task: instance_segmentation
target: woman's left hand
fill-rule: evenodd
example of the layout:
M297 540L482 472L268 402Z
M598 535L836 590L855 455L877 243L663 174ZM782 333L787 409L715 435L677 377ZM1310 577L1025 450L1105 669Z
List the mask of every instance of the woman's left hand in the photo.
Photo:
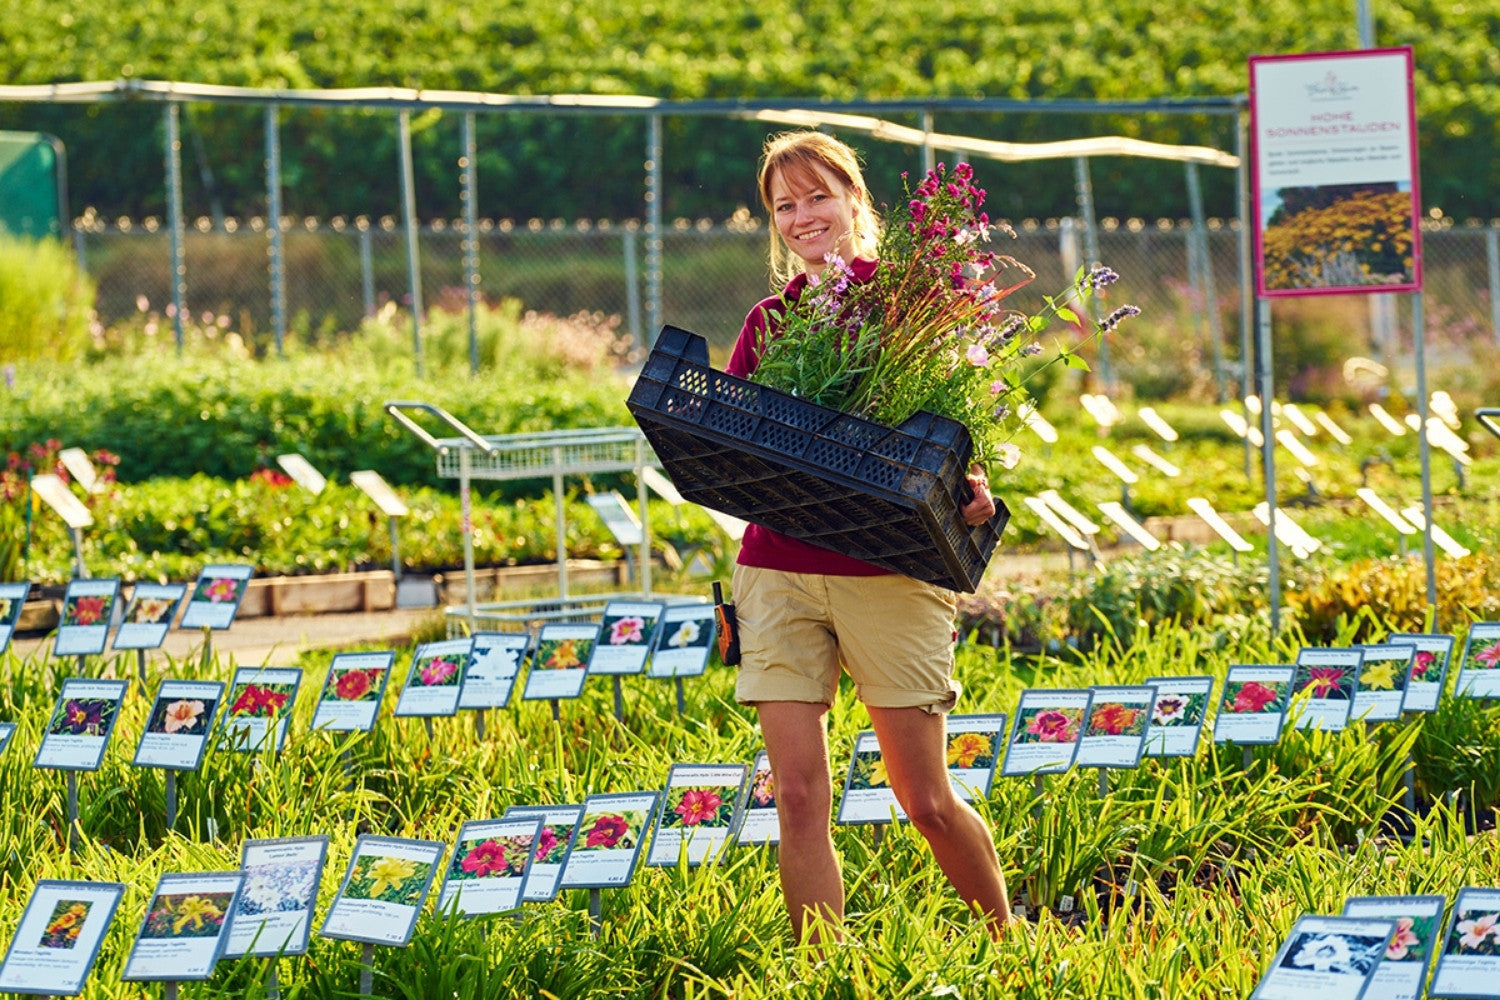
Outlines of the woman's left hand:
M996 509L994 501L988 489L987 473L982 466L975 464L971 466L967 480L973 494L973 499L959 510L964 522L971 526L977 526L986 522L995 515Z

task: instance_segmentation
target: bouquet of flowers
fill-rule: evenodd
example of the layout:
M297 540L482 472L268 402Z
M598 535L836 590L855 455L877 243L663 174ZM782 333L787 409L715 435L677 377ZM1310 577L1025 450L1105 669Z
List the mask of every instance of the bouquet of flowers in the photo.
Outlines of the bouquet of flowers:
M974 461L1013 467L1020 451L1011 441L1029 399L1024 386L1040 367L1057 362L1088 370L1077 349L1140 311L1126 304L1096 323L1080 307L1119 276L1105 266L1081 271L1059 296L1044 298L1045 308L1030 314L1009 307L1005 300L1036 277L1024 263L989 248L992 229L1014 237L1008 226L993 224L982 210L985 192L973 184L972 168L960 163L950 171L940 164L885 219L873 278L856 283L848 263L834 256L795 302L787 303L779 333L764 344L752 381L889 426L897 426L921 409L964 423L974 442ZM1031 361L1044 352L1038 338L1056 318L1082 329L1081 342L1046 361Z

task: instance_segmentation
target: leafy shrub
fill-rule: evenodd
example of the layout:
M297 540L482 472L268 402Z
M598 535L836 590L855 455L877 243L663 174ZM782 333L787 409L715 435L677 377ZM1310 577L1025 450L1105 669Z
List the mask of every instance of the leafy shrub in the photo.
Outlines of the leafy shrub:
M56 239L23 240L0 233L0 363L45 357L64 362L81 354L89 344L94 291L92 282L79 272L71 255Z
M1286 594L1286 602L1312 641L1330 641L1342 632L1344 623L1354 623L1355 631L1346 641L1379 641L1385 631L1421 631L1427 618L1426 568L1420 556L1379 560L1364 559L1329 568L1320 578ZM1500 560L1485 552L1457 559L1441 559L1435 564L1439 621L1494 620L1500 613ZM1378 618L1369 611L1378 608Z

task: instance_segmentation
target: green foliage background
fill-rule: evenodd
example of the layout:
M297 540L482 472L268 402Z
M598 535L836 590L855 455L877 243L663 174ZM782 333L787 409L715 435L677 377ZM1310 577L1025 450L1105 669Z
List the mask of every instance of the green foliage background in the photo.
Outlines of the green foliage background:
M1250 6L1225 0L1160 4L1137 0L1090 8L1058 0L932 6L911 0L853 6L834 0L771 0L757 4L666 4L651 0L470 5L456 0L319 0L294 6L266 0L181 6L163 0L11 0L0 57L0 84L23 84L132 78L275 87L397 86L523 94L640 94L664 98L1002 98L1114 100L1238 95L1246 91L1249 55L1357 48L1354 6L1345 0L1272 0ZM1426 201L1457 217L1496 215L1500 146L1493 123L1500 115L1500 0L1455 4L1402 0L1375 4L1377 46L1414 46L1423 162L1443 165L1423 178ZM518 217L633 217L641 210L641 162L644 118L505 114L480 121L480 174L487 214ZM61 136L69 147L75 208L94 204L105 216L161 212L160 108L149 106L12 105L0 106L0 128L41 129ZM294 214L379 213L396 209L396 137L390 115L321 110L288 115L283 128L286 210ZM754 204L752 164L766 126L706 117L668 118L664 146L667 214L727 216L736 204ZM1183 116L954 115L940 117L938 128L999 139L1044 140L1103 131L1234 148L1231 122ZM262 148L260 108L188 107L184 156L212 164L215 194L232 215L264 211L263 166L258 153L224 163L226 152ZM457 215L456 116L433 114L416 121L420 203L427 214ZM1181 191L1161 181L1160 165L1113 162L1098 165L1099 210L1111 214L1180 214ZM1045 215L1070 209L1071 180L1045 163L999 170L990 181L996 215ZM1211 212L1233 213L1232 176L1207 178ZM910 167L911 150L871 142L871 167ZM188 166L190 212L207 211L209 198Z

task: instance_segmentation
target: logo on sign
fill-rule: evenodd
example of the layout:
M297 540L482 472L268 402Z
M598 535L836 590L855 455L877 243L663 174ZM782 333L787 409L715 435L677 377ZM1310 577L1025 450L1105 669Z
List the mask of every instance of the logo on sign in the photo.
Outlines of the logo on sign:
M1325 101L1347 99L1349 95L1358 91L1358 86L1340 79L1334 71L1330 70L1321 79L1304 85L1309 99L1316 101Z

